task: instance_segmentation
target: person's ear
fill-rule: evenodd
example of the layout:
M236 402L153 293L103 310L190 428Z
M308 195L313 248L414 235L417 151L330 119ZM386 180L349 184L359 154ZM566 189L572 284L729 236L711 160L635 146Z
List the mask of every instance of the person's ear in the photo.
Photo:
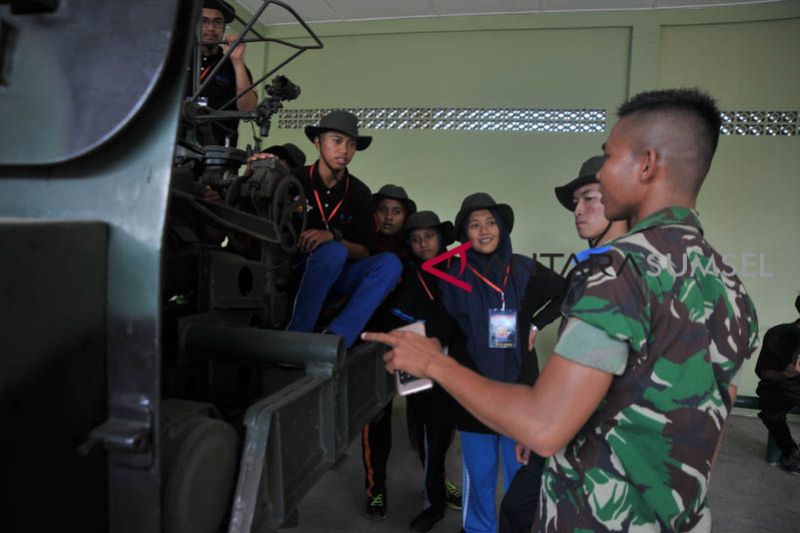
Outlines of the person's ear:
M315 147L319 152L320 149L320 137L318 136L317 135L314 139L314 143Z
M658 154L656 150L649 148L642 153L641 158L640 181L649 182L654 178L658 161Z

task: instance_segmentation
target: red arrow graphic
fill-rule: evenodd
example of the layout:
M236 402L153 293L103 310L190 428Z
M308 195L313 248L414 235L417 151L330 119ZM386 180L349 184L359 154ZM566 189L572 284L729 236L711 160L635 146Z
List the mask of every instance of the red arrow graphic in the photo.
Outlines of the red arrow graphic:
M422 269L427 272L470 293L472 292L472 287L467 283L438 269L434 268L434 266L452 257L462 253L466 254L466 251L472 247L471 242L469 241L444 253L426 261L422 265ZM461 265L458 276L462 274L466 266L466 255L460 257Z

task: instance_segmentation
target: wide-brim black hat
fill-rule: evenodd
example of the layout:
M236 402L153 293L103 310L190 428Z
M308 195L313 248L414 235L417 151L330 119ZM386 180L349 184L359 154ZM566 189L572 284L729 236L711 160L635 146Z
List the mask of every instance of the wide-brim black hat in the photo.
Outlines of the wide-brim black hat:
M365 149L372 143L372 136L360 136L358 132L358 120L356 116L351 113L344 111L332 111L323 117L317 126L309 125L305 127L305 133L309 140L313 142L316 137L325 132L330 131L335 131L346 134L356 140L356 149L360 151Z
M411 215L417 211L417 207L414 201L409 198L404 188L403 187L391 184L388 184L381 187L378 192L372 195L373 202L377 209L377 205L381 200L386 198L396 200L403 204L406 210L406 215Z
M292 170L293 169L305 165L306 159L305 153L298 147L292 143L286 143L282 145L272 145L261 152L272 154L288 162Z
M467 238L463 226L464 220L469 217L470 212L482 209L488 209L497 211L505 227L510 234L513 228L514 220L514 216L513 209L507 204L498 204L489 194L480 192L467 196L463 201L460 209L455 219L455 226L459 242L466 242Z
M203 3L202 7L205 8L215 9L221 12L223 16L224 20L226 24L230 24L234 20L235 16L235 11L231 4L222 0L203 0Z
M424 228L433 228L439 231L442 241L440 244L445 247L454 242L454 226L450 221L441 222L438 216L433 211L421 211L414 213L408 217L404 230L406 240L408 239L412 230Z
M572 212L574 208L573 196L575 191L581 187L591 183L599 183L596 174L602 167L605 160L605 156L602 155L598 156L594 156L585 161L582 165L579 172L579 176L563 186L555 187L555 193L558 200L565 208Z

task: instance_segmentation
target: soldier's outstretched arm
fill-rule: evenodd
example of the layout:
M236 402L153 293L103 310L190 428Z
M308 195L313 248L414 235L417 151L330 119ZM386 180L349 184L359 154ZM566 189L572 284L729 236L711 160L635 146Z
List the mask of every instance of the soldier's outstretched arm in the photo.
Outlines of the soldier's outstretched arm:
M586 422L603 399L613 379L612 374L576 363L553 353L540 375L534 387L497 382L484 377L462 366L442 352L438 341L407 332L384 333L364 333L363 339L385 343L393 349L384 356L388 372L401 369L420 377L428 377L436 381L479 420L496 431L518 441L542 456L552 455L565 446Z

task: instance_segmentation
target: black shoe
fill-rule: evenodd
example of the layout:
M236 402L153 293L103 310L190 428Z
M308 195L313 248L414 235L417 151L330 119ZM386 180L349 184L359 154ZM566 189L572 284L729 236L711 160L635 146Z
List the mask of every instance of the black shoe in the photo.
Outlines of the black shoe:
M409 525L410 529L421 532L426 532L433 528L434 525L444 517L444 509L441 507L429 507L421 512L413 519Z
M796 447L788 457L782 457L780 464L781 468L791 473L796 475L800 475L800 448Z
M445 482L445 504L447 508L458 511L462 510L462 492L454 484L447 480Z
M378 521L386 518L386 495L383 493L379 493L374 496L368 497L365 508L365 513L368 518L373 521Z

